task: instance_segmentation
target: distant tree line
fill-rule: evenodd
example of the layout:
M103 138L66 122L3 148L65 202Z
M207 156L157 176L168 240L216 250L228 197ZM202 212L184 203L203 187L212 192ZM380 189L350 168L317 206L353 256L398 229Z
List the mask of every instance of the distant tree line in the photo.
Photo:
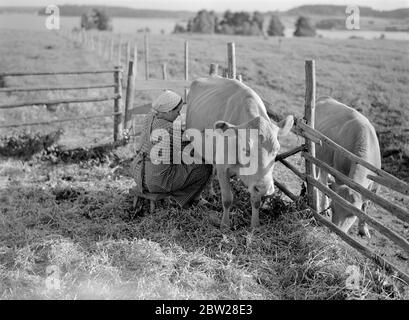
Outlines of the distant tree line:
M251 14L251 13L243 11L235 12L228 10L224 13L222 17L217 16L214 11L200 10L195 17L189 20L186 27L179 24L176 25L174 31L176 33L190 32L194 33L211 34L246 35L263 35L265 18L261 12L256 11ZM271 16L270 23L266 31L270 36L282 36L284 33L284 26L281 22L278 16Z
M252 14L243 11L239 12L233 12L228 9L220 19L214 11L201 10L196 15L196 16L189 20L186 28L178 24L175 27L174 33L189 32L207 34L213 34L215 33L220 34L243 35L259 35L263 34L263 29L264 17L261 13L256 11Z
M266 31L264 29L265 15L257 11L252 14L243 11L239 12L234 12L227 10L221 18L213 11L202 10L197 13L195 17L189 20L186 27L179 24L176 25L174 29L174 33L182 33L186 32L208 34L246 35L253 36L263 35L266 33L270 36L284 36L284 32L285 28L278 15L271 15ZM315 36L316 34L315 29L308 18L301 16L296 20L294 36Z

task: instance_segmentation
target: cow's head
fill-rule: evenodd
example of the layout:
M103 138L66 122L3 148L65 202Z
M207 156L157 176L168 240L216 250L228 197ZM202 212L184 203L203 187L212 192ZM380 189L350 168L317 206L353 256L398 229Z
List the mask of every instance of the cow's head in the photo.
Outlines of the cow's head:
M273 170L275 158L280 148L278 138L288 134L292 127L294 122L293 116L289 116L279 123L274 123L261 117L257 117L246 123L236 126L224 121L218 121L214 124L214 128L217 135L223 136L225 140L224 147L225 145L224 159L226 162L226 155L230 159L236 159L235 163L229 162L229 170L237 175L248 187L250 192L253 197L259 197L267 195L271 195L274 191Z
M332 222L342 230L345 232L347 232L356 220L356 216L354 215L334 201L331 202L332 216ZM330 188L340 196L352 204L355 208L361 209L363 202L362 198L359 193L345 185L338 185L334 182L330 182Z

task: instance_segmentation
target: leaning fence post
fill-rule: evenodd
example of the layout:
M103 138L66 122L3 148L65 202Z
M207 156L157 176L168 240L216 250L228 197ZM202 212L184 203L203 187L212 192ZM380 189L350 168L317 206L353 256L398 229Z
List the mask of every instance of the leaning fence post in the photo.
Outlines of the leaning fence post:
M188 75L189 67L188 69L189 63L189 50L188 41L185 41L184 54L184 58L185 64L184 68L185 74L185 81L188 81ZM187 87L186 89L185 87L184 93L185 97L185 101L187 101L188 91Z
M235 48L235 43L233 42L231 42L227 44L228 50L228 78L232 79L236 79L236 67Z
M316 92L315 69L315 60L307 60L305 63L306 80L305 105L305 114L304 119L306 120L306 124L313 128L315 127L315 102ZM317 189L313 186L307 182L307 190L308 200L311 207L316 211L318 207L318 196ZM316 180L315 168L314 164L306 159L305 160L305 170L307 175L311 176ZM306 138L307 153L311 154L311 157L315 157L315 143L310 140L311 139Z
M124 114L124 128L125 130L130 128L131 120L129 114L129 110L132 108L134 99L135 77L135 70L134 65L135 61L131 60L130 59L128 66L128 73L126 93L126 98Z
M145 79L148 80L149 80L149 45L148 36L149 35L145 34L145 39L144 37L145 43Z
M114 105L114 141L117 141L120 136L122 121L122 114L120 113L122 110L122 66L118 65L120 66L115 66L114 76L115 86L114 92L116 97L115 96Z
M211 75L217 75L218 73L218 64L214 63L212 63L210 64L209 75L213 76Z
M129 63L130 59L131 61L130 53L131 55L130 41L127 41L126 46L126 68L128 67Z
M134 73L136 77L137 71L137 63L138 59L137 58L138 54L137 49L137 43L134 43L133 55L134 67L133 65L134 69Z

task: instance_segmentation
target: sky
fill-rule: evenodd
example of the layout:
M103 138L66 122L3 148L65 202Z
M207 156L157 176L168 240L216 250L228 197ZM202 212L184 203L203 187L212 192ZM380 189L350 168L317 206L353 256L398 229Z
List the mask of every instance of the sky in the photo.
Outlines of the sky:
M298 6L308 4L323 4L367 6L380 10L391 10L404 7L409 8L409 0L315 0L203 0L111 0L0 0L0 6L46 6L50 4L60 5L64 4L101 5L119 6L146 9L180 10L197 11L203 9L222 11L229 9L237 11L238 10L252 11L257 10L261 11L278 10L283 11Z

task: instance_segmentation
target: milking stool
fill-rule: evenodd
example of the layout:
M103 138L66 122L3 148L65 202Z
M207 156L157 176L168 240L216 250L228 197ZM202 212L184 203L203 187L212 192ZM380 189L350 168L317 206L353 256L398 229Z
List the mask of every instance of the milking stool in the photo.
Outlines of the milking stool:
M129 195L134 197L133 204L133 208L136 209L137 207L138 201L141 199L146 199L150 201L150 213L153 213L155 209L155 205L157 201L164 199L168 197L169 196L165 194L155 193L148 193L144 192L142 193L138 191L137 191L135 187L129 189ZM139 209L140 210L135 210L135 214L136 214L141 211L142 208L142 204Z

